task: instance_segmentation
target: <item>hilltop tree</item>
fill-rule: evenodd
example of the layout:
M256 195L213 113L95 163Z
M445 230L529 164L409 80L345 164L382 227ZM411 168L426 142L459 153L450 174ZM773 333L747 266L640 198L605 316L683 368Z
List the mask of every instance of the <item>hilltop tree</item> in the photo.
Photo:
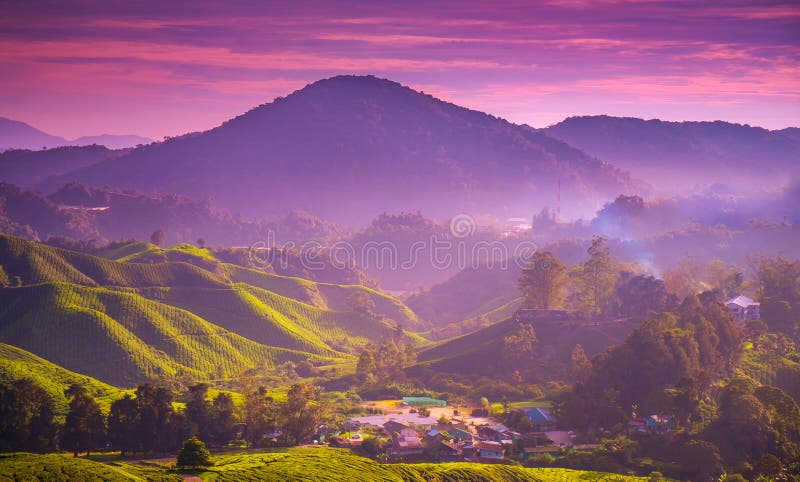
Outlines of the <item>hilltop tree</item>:
M162 246L166 240L166 232L162 229L158 229L152 233L150 238L152 243L158 246Z
M631 317L637 319L644 320L648 315L661 313L668 310L671 304L677 304L677 299L668 294L664 281L649 275L639 275L626 271L619 274L615 288L615 295L617 306L617 311L619 315Z
M529 308L548 309L560 307L564 299L564 293L567 279L565 266L551 252L536 252L528 264L522 271L519 281L519 287L523 295L525 306Z
M71 398L68 412L61 439L61 443L64 448L73 451L75 457L81 452L89 452L100 449L104 446L106 434L105 420L97 403L84 387L73 383L65 392L67 396Z
M608 311L608 307L613 293L615 274L610 255L610 250L605 243L605 238L598 236L594 236L587 252L590 258L577 268L577 278L581 304L585 310L596 316Z

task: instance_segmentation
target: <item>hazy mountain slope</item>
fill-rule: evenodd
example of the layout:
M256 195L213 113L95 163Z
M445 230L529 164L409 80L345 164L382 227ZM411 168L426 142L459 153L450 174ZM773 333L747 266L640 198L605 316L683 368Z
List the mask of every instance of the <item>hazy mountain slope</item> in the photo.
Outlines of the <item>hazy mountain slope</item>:
M607 198L631 187L628 176L560 141L494 117L446 103L390 81L367 77L341 76L316 82L292 94L258 107L207 132L139 148L124 157L63 175L58 181L75 180L92 184L180 193L197 198L213 196L220 206L251 216L302 209L341 223L370 220L376 212L421 209L431 216L448 216L461 212L479 211L503 215L529 212L544 203L555 203L559 178L564 196L571 198L569 210L593 210L598 198Z
M484 266L478 269L465 269L444 282L433 286L428 290L413 294L406 299L406 304L423 319L435 325L439 325L456 322L491 311L510 302L519 295L516 283L520 270L513 266L506 269L497 268L491 269Z
M6 118L0 117L0 151L8 149L41 149L45 147L49 148L66 145L70 142L60 137L51 135L22 122Z
M696 185L726 183L749 189L775 188L777 178L786 180L800 174L800 141L792 137L792 130L784 133L751 126L721 122L672 122L603 116L582 116L569 118L543 130L547 134L560 139L589 153L631 172L633 176L642 178L659 188L679 190L693 189Z
M773 132L777 132L800 142L800 128L796 127L791 127L780 130Z
M90 145L81 147L58 147L42 151L32 150L11 150L0 153L0 181L16 184L25 187L34 187L54 176L63 175L71 171L120 156L126 151L113 151L99 145Z

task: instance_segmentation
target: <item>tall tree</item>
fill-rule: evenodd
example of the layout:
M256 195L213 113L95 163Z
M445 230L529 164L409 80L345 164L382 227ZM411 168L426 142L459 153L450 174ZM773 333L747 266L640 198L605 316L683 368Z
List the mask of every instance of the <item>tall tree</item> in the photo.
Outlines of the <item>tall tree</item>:
M503 345L502 358L513 368L525 368L526 365L533 361L534 348L538 340L533 327L530 323L518 323L513 333L503 339Z
M135 399L137 403L138 423L136 434L137 443L141 450L147 452L154 451L165 452L177 449L173 435L176 427L171 423L174 412L172 405L172 395L165 387L157 387L149 383L137 386Z
M581 298L586 309L593 315L597 316L608 311L608 307L613 293L615 274L610 255L610 250L605 243L605 238L595 235L586 253L590 256L580 267L577 273L582 294Z
M245 411L246 437L247 441L254 445L260 441L265 434L276 429L278 425L279 409L278 403L269 395L266 388L262 386L255 388L246 388L243 390L245 395Z
M226 393L219 393L214 400L211 409L211 415L209 431L213 443L219 446L227 445L234 437L235 425L236 422L234 413L235 409L234 403L230 394Z
M136 438L137 426L139 422L138 417L137 403L130 394L126 394L124 397L112 403L109 414L107 423L108 429L108 438L112 448L120 451L124 456L126 452L135 452L138 447Z
M586 355L582 345L578 344L574 347L571 356L570 375L573 380L578 383L583 383L588 378L591 373L592 368L592 364Z
M285 434L290 444L298 445L315 433L317 427L321 422L325 414L325 408L320 399L321 389L307 381L301 381L291 387L287 395L287 402L282 406L281 415L283 422Z
M71 398L68 412L61 439L61 443L64 448L73 452L75 456L82 452L88 453L101 448L105 445L106 430L105 421L99 406L95 400L82 385L73 384L66 391L66 395Z
M627 271L619 274L615 288L615 295L617 306L617 314L641 320L646 319L649 315L661 313L668 310L673 304L677 306L677 298L668 294L664 281L649 275L637 275Z
M374 352L370 348L366 348L360 353L356 369L357 374L361 375L362 377L366 377L372 374L374 374L377 368Z
M189 387L188 399L184 413L187 419L189 426L190 432L204 442L208 444L212 442L210 422L211 422L211 415L212 405L208 398L208 385L204 383L199 383Z
M519 282L519 287L523 295L525 306L529 308L546 309L558 308L563 304L567 279L565 266L551 252L544 252L536 252L522 272Z

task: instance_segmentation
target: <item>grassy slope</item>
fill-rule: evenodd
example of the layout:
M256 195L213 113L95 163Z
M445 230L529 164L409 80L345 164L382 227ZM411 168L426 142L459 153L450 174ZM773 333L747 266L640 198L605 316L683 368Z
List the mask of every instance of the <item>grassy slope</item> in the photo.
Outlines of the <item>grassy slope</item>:
M213 458L215 465L200 475L205 480L227 481L266 480L305 481L319 480L334 481L391 481L406 482L441 481L540 482L580 480L593 481L634 481L647 479L592 472L583 472L560 469L528 469L509 466L465 463L425 464L379 464L371 460L353 455L346 450L325 448L295 448L264 453L253 453L238 455L221 455Z
M407 328L417 325L416 317L406 306L388 295L360 286L327 284L274 275L215 261L206 250L183 244L161 252L195 256L201 266L184 262L134 263L92 256L0 235L0 268L10 277L19 276L26 287L0 289L0 341L21 347L62 366L114 384L129 386L160 374L186 373L199 378L228 377L248 368L304 359L308 353L314 361L337 364L350 357L341 351L354 351L366 343L381 340L398 323ZM363 291L375 301L376 312L387 318L381 320L350 311L346 300L355 291ZM110 258L124 259L156 252L161 249L147 243L136 243L102 253ZM412 343L426 343L421 337L409 333Z
M177 474L171 474L159 468L128 464L105 464L81 458L75 458L61 454L38 455L25 453L12 453L10 454L0 454L0 482L11 481L31 481L35 480L52 481L181 481L182 477Z
M300 351L260 344L221 328L187 311L131 294L109 289L88 287L65 283L50 283L26 287L0 290L0 341L28 350L70 370L87 374L117 386L130 386L161 374L187 373L200 378L230 376L260 364L272 365L290 360L300 361L309 355ZM336 355L331 349L324 355ZM320 361L331 361L324 358L316 357Z
M597 472L542 468L531 469L511 466L464 463L426 464L379 464L371 460L353 455L346 450L323 448L296 448L259 453L248 453L237 455L221 455L212 457L213 466L198 475L202 480L227 481L330 481L351 482L360 481L411 482L446 481L459 482L521 482L614 481L627 482L646 481L646 478L626 476ZM160 466L118 462L109 464L63 455L8 454L0 457L0 480L143 480L182 480L178 474Z
M417 358L418 366L412 368L412 373L415 369L426 367L451 373L491 375L497 367L492 364L484 360L501 360L498 356L502 349L504 338L512 334L516 328L516 322L511 318L472 333L444 341L420 352ZM581 344L590 357L621 341L634 327L628 323L617 324L611 323L598 326L580 326L575 323L543 320L533 323L538 339L538 346L550 346L567 360L575 344Z
M209 288L225 288L234 283L246 283L320 308L343 311L348 309L346 299L353 291L363 291L373 299L376 313L398 322L408 329L414 327L418 322L413 312L399 301L383 293L358 285L340 285L314 282L307 280L270 274L229 264L216 262L207 250L185 244L162 250L150 244L135 243L117 248L105 254L110 257L124 259L143 252L150 253L160 251L170 253L183 253L186 261L200 260L200 266L182 261L172 261L156 263L123 262L52 247L0 234L0 266L8 277L19 276L26 285L39 283L61 281L90 286L123 286L127 287L186 286Z
M23 378L29 378L37 385L45 389L56 403L56 411L58 415L66 415L68 408L68 401L63 392L73 383L82 384L98 401L102 407L107 409L113 401L122 396L122 391L112 386L89 377L72 372L28 352L0 342L0 380L11 381Z

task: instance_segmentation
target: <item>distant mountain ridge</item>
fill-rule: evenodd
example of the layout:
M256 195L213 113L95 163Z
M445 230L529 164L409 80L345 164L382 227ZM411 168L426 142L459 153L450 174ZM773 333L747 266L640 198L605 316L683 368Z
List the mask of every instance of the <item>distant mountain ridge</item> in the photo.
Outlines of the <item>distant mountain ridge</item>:
M694 192L697 185L725 184L746 189L766 189L775 187L775 180L787 180L800 175L800 129L794 128L772 131L759 127L718 121L710 122L669 122L656 119L623 118L601 115L571 117L542 131L630 172L633 176L643 179L656 187L671 191Z
M23 122L0 117L0 152L10 149L25 149L32 150L49 149L66 146L87 146L96 144L112 149L121 149L133 147L140 144L150 144L153 140L142 136L132 135L115 135L105 134L93 136L84 136L71 141L59 136L52 135Z
M341 76L318 81L284 98L260 106L209 131L139 148L124 156L62 175L57 182L78 181L93 185L109 185L146 191L174 192L196 198L213 197L221 207L250 216L284 213L292 209L302 209L336 222L353 224L371 219L378 212L421 210L431 217L448 217L458 213L482 211L500 216L530 213L557 202L559 180L563 194L571 200L567 210L592 212L601 200L638 187L626 174L558 140L492 116L450 104L388 80L373 77Z
M46 133L23 122L17 121L11 119L0 117L0 151L8 149L36 149L49 148L66 145L69 143L66 139Z

